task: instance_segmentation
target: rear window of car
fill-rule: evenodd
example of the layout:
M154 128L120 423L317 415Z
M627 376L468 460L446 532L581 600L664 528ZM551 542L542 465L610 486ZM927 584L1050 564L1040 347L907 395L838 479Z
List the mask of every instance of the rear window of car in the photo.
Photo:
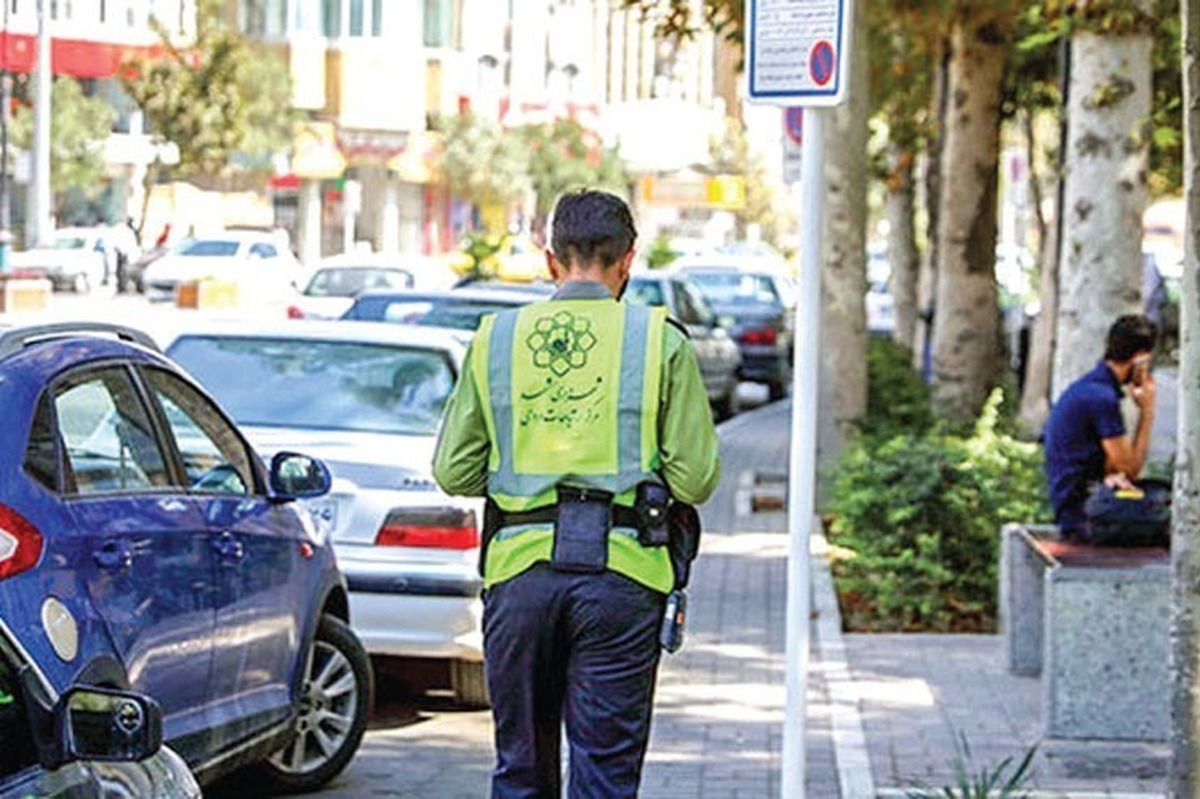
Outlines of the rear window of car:
M345 318L372 321L378 321L472 331L476 329L484 315L501 311L515 306L507 303L462 299L398 298L387 299L373 298L362 298L346 313Z
M185 336L170 347L167 354L186 368L240 425L355 431L418 435L435 433L444 407L454 385L455 374L447 353L439 349L344 341L238 336L199 336Z
M339 267L318 270L312 277L304 291L305 295L315 297L353 297L367 289L385 289L408 288L413 285L412 276L404 270L368 267Z
M179 251L182 255L205 257L230 257L236 255L238 248L238 242L222 240L196 240L184 244Z
M763 275L752 274L733 271L709 271L697 270L688 274L709 301L715 304L764 304L781 305L782 301L770 277Z
M666 304L661 286L656 280L631 279L624 299L630 302L652 306L661 306Z

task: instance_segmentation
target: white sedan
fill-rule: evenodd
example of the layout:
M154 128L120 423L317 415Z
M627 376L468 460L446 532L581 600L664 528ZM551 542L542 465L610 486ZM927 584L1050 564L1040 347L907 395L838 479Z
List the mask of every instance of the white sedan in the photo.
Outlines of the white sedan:
M147 266L142 279L149 300L174 301L180 284L209 278L237 285L240 292L244 293L240 300L284 301L302 275L299 263L279 234L268 231L239 230L192 238L182 241L176 248Z
M352 625L368 651L374 654L445 659L451 663L452 688L459 703L476 706L486 703L482 658L480 581L478 566L482 502L451 497L440 491L431 477L432 454L440 418L465 354L464 345L453 332L388 324L282 320L216 323L178 333L165 351L210 391L265 458L280 450L304 451L324 460L334 476L332 492L309 505L319 527L331 534L340 567L349 585Z

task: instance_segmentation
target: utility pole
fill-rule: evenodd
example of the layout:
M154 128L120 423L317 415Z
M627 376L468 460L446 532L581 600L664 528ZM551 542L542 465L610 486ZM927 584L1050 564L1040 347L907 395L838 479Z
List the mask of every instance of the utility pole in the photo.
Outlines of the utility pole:
M50 199L50 148L52 79L51 40L46 10L47 0L37 0L37 58L35 70L35 111L32 150L32 164L27 209L25 247L31 248L40 244L50 231L51 204Z

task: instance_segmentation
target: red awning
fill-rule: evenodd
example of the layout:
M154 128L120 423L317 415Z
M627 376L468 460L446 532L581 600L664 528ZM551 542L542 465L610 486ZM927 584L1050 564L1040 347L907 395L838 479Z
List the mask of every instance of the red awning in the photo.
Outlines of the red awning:
M117 74L121 64L130 58L147 55L159 48L74 39L52 38L51 43L53 71L55 75L67 75L78 78L93 79L110 78ZM10 71L20 73L32 73L34 66L37 47L36 36L9 32L0 32L0 66Z

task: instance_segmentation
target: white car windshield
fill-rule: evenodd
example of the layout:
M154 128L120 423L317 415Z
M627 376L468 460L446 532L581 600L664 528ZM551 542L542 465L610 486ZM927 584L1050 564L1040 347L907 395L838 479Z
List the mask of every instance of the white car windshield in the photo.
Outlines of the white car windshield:
M456 377L447 353L440 349L349 341L194 335L180 338L167 353L200 381L239 425L335 430L418 435L434 435Z
M180 254L189 256L206 257L231 257L237 254L239 244L235 241L219 240L194 240L183 244L180 250Z

